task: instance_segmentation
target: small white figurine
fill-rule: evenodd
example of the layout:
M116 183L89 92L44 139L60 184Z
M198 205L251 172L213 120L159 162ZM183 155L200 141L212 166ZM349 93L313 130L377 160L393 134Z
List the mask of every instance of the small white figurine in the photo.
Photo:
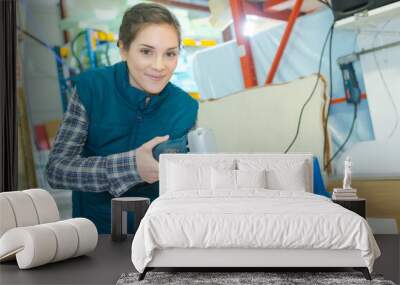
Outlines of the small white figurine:
M350 156L346 157L344 164L344 174L343 185L343 189L352 189L351 184L351 171L352 165L350 157L348 157Z

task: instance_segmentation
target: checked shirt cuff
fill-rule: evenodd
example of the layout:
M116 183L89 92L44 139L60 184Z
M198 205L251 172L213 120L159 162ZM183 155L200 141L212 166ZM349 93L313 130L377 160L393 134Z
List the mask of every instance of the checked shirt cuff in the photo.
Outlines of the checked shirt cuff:
M120 196L137 184L141 183L143 181L139 174L137 169L136 158L136 151L132 150L127 152L115 154L107 156L107 176L110 186L109 193L118 198Z

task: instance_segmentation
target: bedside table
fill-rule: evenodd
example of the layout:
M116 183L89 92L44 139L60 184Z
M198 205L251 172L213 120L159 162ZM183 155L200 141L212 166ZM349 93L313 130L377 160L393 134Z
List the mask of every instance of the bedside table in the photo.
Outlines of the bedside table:
M111 235L112 241L116 241L118 242L126 240L127 236L127 212L133 212L135 217L135 224L136 230L139 225L147 210L150 204L150 199L142 197L121 197L117 198L113 198L111 201L112 214L111 215L112 222Z
M352 200L333 200L332 198L332 202L333 202L340 205L345 208L354 212L358 214L364 218L366 218L366 199L360 198Z

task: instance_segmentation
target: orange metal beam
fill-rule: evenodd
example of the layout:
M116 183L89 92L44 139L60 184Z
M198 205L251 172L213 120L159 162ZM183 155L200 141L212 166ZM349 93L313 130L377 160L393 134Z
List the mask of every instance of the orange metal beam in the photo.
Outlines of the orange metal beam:
M261 17L265 16L263 12L263 5L262 7L261 3L255 3L251 2L243 1L242 6L243 4L244 14L260 16Z
M264 9L261 3L256 3L244 1L243 3L244 11L245 9L245 14L250 15L255 15L261 17L265 17L274 19L287 21L289 17L291 12L290 10L276 11L269 9Z
M276 11L269 9L263 11L264 17L268 17L268 18L280 20L287 21L291 14L291 10ZM300 12L301 16L303 13Z
M336 98L331 100L331 104L335 104L342 103L346 102L346 98L344 97L340 97L342 98ZM362 93L361 95L361 99L367 99L367 97L366 93Z
M266 10L267 9L279 4L284 3L282 2L286 2L286 0L265 0L264 2L264 6Z
M252 87L257 85L257 83L254 65L251 49L250 45L247 39L243 34L243 27L246 19L244 6L242 0L230 0L231 9L233 18L233 23L234 25L237 44L239 48L240 53L240 59L242 70L244 82L246 88Z
M288 22L276 54L270 69L266 82L266 84L271 84L273 80L278 67L285 48L287 44L290 35L293 27L298 16L302 5L303 4L303 0L296 0L295 4L291 13L289 17Z

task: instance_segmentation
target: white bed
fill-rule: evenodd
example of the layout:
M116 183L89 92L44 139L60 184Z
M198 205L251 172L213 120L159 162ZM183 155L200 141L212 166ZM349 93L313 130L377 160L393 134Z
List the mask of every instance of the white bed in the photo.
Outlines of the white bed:
M162 155L160 159L160 197L153 202L142 221L132 243L132 262L143 278L147 270L156 267L346 267L361 268L367 279L380 252L367 223L362 217L334 203L324 197L312 194L312 154L217 154L174 154Z

